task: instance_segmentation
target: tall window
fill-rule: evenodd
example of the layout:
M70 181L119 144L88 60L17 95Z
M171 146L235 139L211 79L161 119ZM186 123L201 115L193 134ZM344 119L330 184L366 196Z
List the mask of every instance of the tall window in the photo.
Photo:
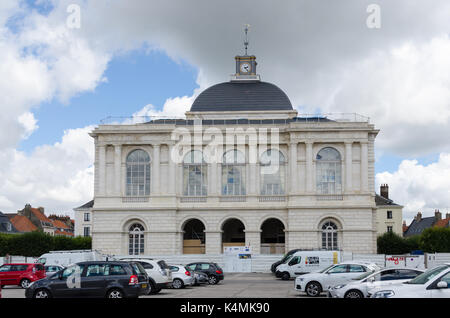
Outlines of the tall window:
M90 235L90 227L84 227L84 237L89 237Z
M322 225L322 249L331 250L337 250L338 248L338 242L337 231L338 229L336 224L330 221L329 221Z
M88 222L89 220L90 222L90 213L84 213L84 221Z
M140 224L136 223L132 225L131 225L129 229L129 255L136 255L143 254L144 252L144 227Z
M140 150L133 150L128 156L126 162L127 173L126 174L126 196L148 196L150 193L150 158L147 152Z
M245 158L241 151L236 150L231 150L225 153L223 157L222 170L222 195L246 195L245 178Z
M285 163L286 163L284 155L280 151L276 150L269 149L262 154L260 158L261 172L261 195L281 195L285 194Z
M183 166L183 194L186 196L207 196L207 166L204 161L202 152L195 150L196 151L191 151L184 157Z
M330 147L326 147L319 151L316 158L316 178L317 194L342 194L341 169L341 157L339 153L336 149Z

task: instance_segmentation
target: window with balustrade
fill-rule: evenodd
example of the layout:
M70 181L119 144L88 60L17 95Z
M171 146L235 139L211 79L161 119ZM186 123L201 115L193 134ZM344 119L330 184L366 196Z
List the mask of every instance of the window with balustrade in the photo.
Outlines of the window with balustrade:
M260 158L260 178L261 182L260 195L285 195L285 183L286 163L285 156L279 151L275 149L269 149L262 154Z
M183 196L207 196L207 166L203 157L203 153L197 150L193 150L186 154L183 161Z
M235 149L226 152L223 156L222 167L222 195L229 196L233 196L246 195L246 177L245 179L246 171L246 166L245 157L241 151Z
M133 151L127 156L126 163L126 195L139 197L140 196L148 196L150 193L150 157L146 151L138 149Z
M326 147L319 151L316 157L316 186L317 194L327 194L331 195L338 194L342 194L342 179L341 174L342 166L342 162L340 153L335 149L331 147Z

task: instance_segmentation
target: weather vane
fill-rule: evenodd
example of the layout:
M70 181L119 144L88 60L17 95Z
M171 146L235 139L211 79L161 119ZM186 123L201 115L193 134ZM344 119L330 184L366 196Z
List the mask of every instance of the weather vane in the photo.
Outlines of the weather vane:
M249 24L245 24L245 39L244 43L245 49L245 55L247 55L247 51L249 43L248 38L248 31L250 26Z

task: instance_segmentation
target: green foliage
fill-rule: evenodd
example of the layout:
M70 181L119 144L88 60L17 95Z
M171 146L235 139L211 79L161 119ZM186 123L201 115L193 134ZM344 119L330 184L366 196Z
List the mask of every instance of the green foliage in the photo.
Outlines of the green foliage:
M404 254L410 252L404 238L393 232L387 232L377 238L377 252L380 254Z
M404 238L392 232L385 233L377 238L377 252L380 254L407 254L414 250L422 250L428 253L446 253L450 252L450 228L429 228L424 230L422 234L406 238Z
M419 240L420 248L426 252L446 253L450 252L450 228L429 228L424 230Z
M53 250L68 250L91 249L92 241L90 237L74 237L76 238L61 236L51 236L40 231L36 231L32 232L19 234L0 234L0 256L5 256L6 254L13 255L17 255L29 257L36 257Z

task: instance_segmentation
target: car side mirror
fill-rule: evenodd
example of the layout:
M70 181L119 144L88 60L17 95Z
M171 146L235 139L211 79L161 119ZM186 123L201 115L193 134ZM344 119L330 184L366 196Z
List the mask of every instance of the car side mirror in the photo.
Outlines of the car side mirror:
M440 289L444 289L448 288L448 283L444 281L440 281L439 283L438 281L437 288Z
M374 281L375 283L375 277L371 277L369 280L369 282L373 283Z

